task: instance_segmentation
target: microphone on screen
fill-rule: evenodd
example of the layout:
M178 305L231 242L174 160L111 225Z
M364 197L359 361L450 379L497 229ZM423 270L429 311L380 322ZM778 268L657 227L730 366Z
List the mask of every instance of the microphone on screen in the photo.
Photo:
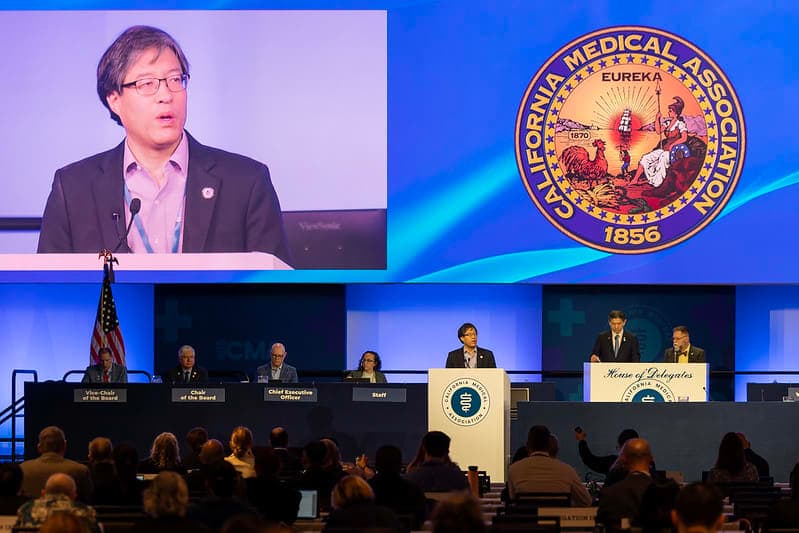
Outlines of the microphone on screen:
M129 210L131 217L124 234L120 239L113 251L115 254L126 240L132 226L135 217L139 212L141 208L141 200L138 198L133 198L130 203Z

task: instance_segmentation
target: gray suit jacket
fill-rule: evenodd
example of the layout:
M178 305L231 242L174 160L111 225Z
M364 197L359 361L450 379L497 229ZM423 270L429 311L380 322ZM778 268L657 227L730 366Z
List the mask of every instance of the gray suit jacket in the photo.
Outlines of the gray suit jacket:
M278 377L279 380L284 383L298 383L298 377L296 368L290 365L284 364ZM256 372L256 381L268 381L272 379L271 364L268 364L257 367Z
M82 382L85 383L103 383L103 370L102 365L96 364L86 368ZM127 370L125 366L113 364L110 370L109 379L109 383L128 383Z
M270 253L290 264L290 256L284 230L281 209L266 166L249 158L202 145L187 133L189 146L189 156L182 252L237 252L258 251ZM124 141L114 149L90 157L57 170L43 216L38 246L38 253L97 252L102 249L114 249L125 231L125 213L123 167ZM127 242L123 242L119 252L130 252Z
M92 495L92 484L88 467L77 462L65 458L59 454L52 452L47 452L35 459L24 461L20 466L23 472L22 490L24 495L33 498L39 498L48 478L55 473L65 473L72 476L76 482L79 499L84 502L89 502Z
M688 363L706 363L706 357L704 349L691 345L689 346ZM671 347L666 349L664 355L664 363L676 363L674 349L675 348Z

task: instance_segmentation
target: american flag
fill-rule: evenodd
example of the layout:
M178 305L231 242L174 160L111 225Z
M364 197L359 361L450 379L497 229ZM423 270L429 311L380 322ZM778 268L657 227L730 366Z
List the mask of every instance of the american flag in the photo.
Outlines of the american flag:
M99 364L99 349L106 346L111 350L114 363L125 366L125 348L112 291L107 266L104 270L104 275L94 328L92 333L90 353L93 364Z

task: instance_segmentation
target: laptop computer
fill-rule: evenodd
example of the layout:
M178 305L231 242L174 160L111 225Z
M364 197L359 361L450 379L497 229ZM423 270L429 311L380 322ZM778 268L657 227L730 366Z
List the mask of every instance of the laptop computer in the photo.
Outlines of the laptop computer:
M318 494L316 490L300 490L301 496L297 517L300 519L315 519L319 517L319 507Z

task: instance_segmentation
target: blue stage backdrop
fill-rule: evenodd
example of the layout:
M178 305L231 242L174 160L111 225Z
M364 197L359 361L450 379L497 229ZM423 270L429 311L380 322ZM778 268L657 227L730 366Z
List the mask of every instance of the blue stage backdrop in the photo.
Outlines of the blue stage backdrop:
M344 367L346 330L345 317L345 288L340 285L160 285L155 288L155 370L162 372L177 365L177 349L184 344L192 345L197 351L197 364L211 370L236 370L245 372L253 381L256 367L270 362L270 346L276 342L284 343L287 353L285 363L302 370L340 370Z
M159 0L12 0L3 4L7 9L136 10L109 14L109 28L97 46L110 42L121 23L169 19L174 32L190 33L185 42L215 42L213 15L229 23L231 10L246 16L245 10L374 10L385 12L385 136L368 137L386 142L387 269L374 271L357 270L274 272L119 273L122 281L424 282L690 284L797 283L796 261L799 189L799 143L791 142L785 127L799 122L799 68L794 60L799 7L796 2L699 1L674 13L659 2L626 0L566 1L555 7L538 2L311 0L273 2L185 0L169 4L187 12L165 13ZM12 94L26 127L6 119L0 126L1 145L29 147L6 154L5 159L30 161L103 124L116 142L121 137L92 94L92 68L102 50L81 50L86 87L57 86L59 105L47 107L54 99L25 100L33 84L49 84L37 74L52 71L52 49L34 49L51 32L42 30L30 45L20 48L34 74L16 73L23 86ZM311 156L331 142L350 139L345 131L316 130L313 119L284 135L272 117L259 114L255 125L241 113L240 126L249 139L280 139L263 154L281 193L297 207L317 189L287 182L277 151L289 141ZM345 184L355 206L382 208L379 170L360 175L366 156L373 168L373 143L343 160L330 158L330 173L314 166L305 178ZM289 92L309 91L302 107L325 119L332 110L331 94L342 86L309 70L294 78ZM79 116L58 139L46 123L73 91L96 107L92 116ZM225 116L226 102L199 100L190 109L198 135L217 142L209 116ZM242 78L216 80L233 102L255 90L263 101L274 97L275 86L241 87ZM36 189L47 191L54 167L26 179L9 172L0 181L9 195L22 183L37 182ZM640 162L651 153L665 175L637 175ZM61 165L114 144L104 143L62 157ZM676 97L683 101L678 115L659 127L657 116L668 117ZM73 281L73 274L42 273L34 277ZM203 72L189 90L207 85L214 72ZM40 216L36 209L12 212L4 216ZM67 25L75 12L50 14ZM352 186L351 175L361 176L365 191ZM30 279L5 271L3 280ZM629 170L621 170L626 150L631 157ZM30 128L30 109L41 110ZM208 52L197 47L199 65ZM199 25L195 10L206 10ZM357 201L368 190L370 200ZM28 205L44 205L42 197Z
M663 360L664 350L672 345L672 327L679 325L688 326L692 344L705 349L711 370L731 370L735 368L735 290L731 287L698 286L694 287L564 286L545 286L543 290L542 364L545 370L582 370L584 362L589 359L595 338L599 333L608 329L608 312L613 309L623 310L629 319L625 328L639 338L642 362L659 362ZM566 399L582 400L582 379L563 379L559 389ZM711 399L733 399L731 381L718 380L711 382Z

